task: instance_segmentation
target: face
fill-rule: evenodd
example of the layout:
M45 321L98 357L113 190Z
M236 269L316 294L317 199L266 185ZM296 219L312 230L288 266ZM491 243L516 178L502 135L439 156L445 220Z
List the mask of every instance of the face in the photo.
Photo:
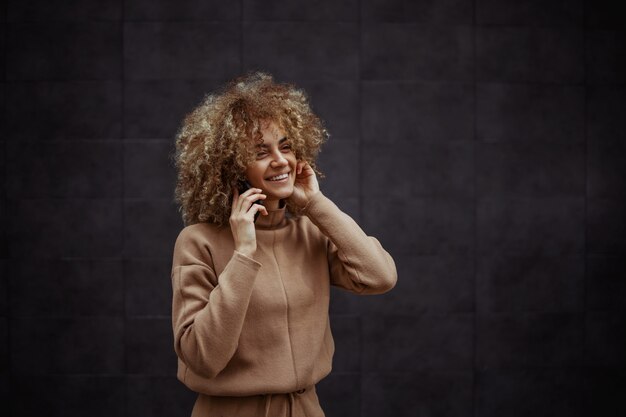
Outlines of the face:
M289 198L293 192L294 186L297 160L289 140L284 132L273 122L263 124L261 130L263 143L256 145L256 159L248 165L245 173L248 181L253 187L260 188L267 197L263 204L269 209L275 209L279 207L279 200Z

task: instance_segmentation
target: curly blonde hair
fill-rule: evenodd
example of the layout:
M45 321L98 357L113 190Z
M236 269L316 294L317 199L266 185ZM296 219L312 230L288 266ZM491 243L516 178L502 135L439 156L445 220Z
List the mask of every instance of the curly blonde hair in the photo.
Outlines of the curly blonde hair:
M176 136L174 161L177 169L177 182L175 192L175 199L185 225L203 222L215 223L222 226L227 223L230 216L233 186L240 180L244 179L246 166L255 159L255 143L262 143L261 123L269 121L276 123L288 136L297 159L306 161L319 176L324 177L315 164L321 145L330 137L319 117L314 114L309 105L306 93L292 84L276 83L270 75L262 72L255 72L233 80L215 93L207 94L199 106L186 116ZM287 201L287 210L297 216L298 210Z

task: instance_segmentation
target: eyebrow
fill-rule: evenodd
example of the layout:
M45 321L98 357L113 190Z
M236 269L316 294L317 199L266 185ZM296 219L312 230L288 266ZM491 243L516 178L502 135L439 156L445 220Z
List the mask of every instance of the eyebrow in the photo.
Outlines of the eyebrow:
M283 137L283 138L279 140L278 144L279 146L283 143L287 141L288 139L287 137ZM268 146L267 144L263 143L264 144L259 144L255 146L258 148L267 148Z

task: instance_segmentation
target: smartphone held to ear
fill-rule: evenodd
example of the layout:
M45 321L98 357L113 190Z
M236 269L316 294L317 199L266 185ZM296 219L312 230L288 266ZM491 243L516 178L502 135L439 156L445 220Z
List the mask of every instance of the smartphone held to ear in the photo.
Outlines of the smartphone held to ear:
M251 188L252 188L251 184L246 180L240 180L238 183L238 187L239 195L243 194L246 191ZM263 201L260 199L256 201L252 204L258 204L263 205ZM254 221L256 221L261 212L257 211L255 214Z

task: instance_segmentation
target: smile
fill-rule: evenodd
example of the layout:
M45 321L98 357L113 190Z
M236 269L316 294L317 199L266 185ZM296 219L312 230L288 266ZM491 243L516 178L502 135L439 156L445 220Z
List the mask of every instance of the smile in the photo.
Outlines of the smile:
M284 174L278 175L270 178L267 180L272 181L280 181L285 179L288 178L288 173L286 173Z

